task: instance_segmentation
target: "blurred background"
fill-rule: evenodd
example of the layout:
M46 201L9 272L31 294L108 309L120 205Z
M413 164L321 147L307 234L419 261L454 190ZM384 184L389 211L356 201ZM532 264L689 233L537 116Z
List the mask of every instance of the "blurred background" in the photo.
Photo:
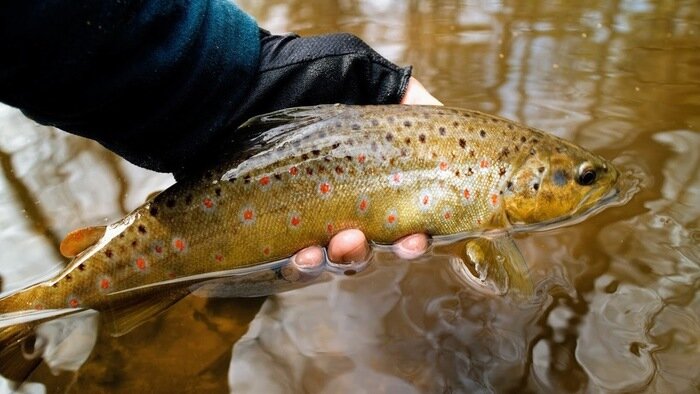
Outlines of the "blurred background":
M220 391L271 392L697 392L700 388L700 100L700 4L696 1L412 1L246 0L237 3L274 34L292 31L304 35L342 31L356 34L393 62L414 67L414 75L443 103L497 114L555 133L613 160L624 172L640 178L642 190L625 206L610 209L571 227L519 236L516 240L544 297L535 304L522 305L479 293L460 280L447 259L434 257L409 264L381 254L372 270L352 278L342 278L265 299L205 299L188 297L162 316L118 339L97 331L97 344L82 367L39 367L23 390L35 392ZM81 226L113 222L143 202L147 195L172 183L172 176L145 171L125 162L91 141L33 123L10 107L0 107L0 270L4 292L50 277L67 262L58 254L58 243L67 232Z

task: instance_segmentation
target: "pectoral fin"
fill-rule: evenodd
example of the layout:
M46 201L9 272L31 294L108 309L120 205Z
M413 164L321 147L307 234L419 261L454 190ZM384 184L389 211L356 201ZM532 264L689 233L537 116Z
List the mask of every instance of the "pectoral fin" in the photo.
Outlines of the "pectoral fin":
M534 288L527 265L523 257L513 239L507 236L501 236L492 239L488 238L480 238L470 239L452 248L452 254L458 257L455 261L456 269L460 271L472 281L499 295L512 294L521 297L529 298L534 294Z
M75 230L66 235L60 245L60 253L65 257L74 257L99 241L105 233L106 229L106 226L97 226L93 227L88 227Z

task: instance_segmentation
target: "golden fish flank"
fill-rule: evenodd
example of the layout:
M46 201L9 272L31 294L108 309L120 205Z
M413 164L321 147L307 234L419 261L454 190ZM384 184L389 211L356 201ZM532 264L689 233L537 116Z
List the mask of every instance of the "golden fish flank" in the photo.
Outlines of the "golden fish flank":
M82 253L57 278L21 291L0 300L0 313L37 309L83 308L104 309L134 303L132 299L181 285L196 286L196 275L238 269L284 258L309 245L326 244L333 234L347 228L359 228L374 242L389 243L410 233L425 232L435 236L523 226L535 223L556 221L588 211L613 190L619 172L603 159L561 139L498 117L463 109L421 106L344 106L338 105L288 109L254 118L241 127L238 135L257 134L256 145L218 168L179 183L161 193L115 225L110 226L96 244ZM65 247L77 253L83 246ZM170 286L147 286L165 282ZM85 232L93 237L96 231Z

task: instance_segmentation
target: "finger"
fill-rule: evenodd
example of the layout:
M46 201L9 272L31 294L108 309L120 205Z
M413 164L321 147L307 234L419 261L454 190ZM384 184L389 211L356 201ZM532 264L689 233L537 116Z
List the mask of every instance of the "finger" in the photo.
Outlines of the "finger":
M421 83L415 78L411 77L409 80L404 96L401 101L401 104L418 105L443 105L442 103L429 93Z
M400 258L405 259L414 259L421 256L427 251L429 244L429 237L425 234L420 233L410 235L403 238L394 243L392 247L393 252Z
M288 264L282 267L280 271L283 277L290 282L305 282L318 276L323 271L325 264L325 257L322 248L318 246L311 246L300 251L291 258Z
M328 247L329 260L338 264L366 261L370 253L370 247L362 231L355 229L351 229L342 231L335 235L331 240Z

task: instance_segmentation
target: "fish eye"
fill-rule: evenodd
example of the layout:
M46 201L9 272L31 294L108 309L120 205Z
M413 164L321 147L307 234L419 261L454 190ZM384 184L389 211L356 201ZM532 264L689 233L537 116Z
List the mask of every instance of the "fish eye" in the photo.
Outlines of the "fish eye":
M579 173L577 181L580 185L587 186L591 185L596 181L597 176L596 172L590 164L586 163L580 167Z

